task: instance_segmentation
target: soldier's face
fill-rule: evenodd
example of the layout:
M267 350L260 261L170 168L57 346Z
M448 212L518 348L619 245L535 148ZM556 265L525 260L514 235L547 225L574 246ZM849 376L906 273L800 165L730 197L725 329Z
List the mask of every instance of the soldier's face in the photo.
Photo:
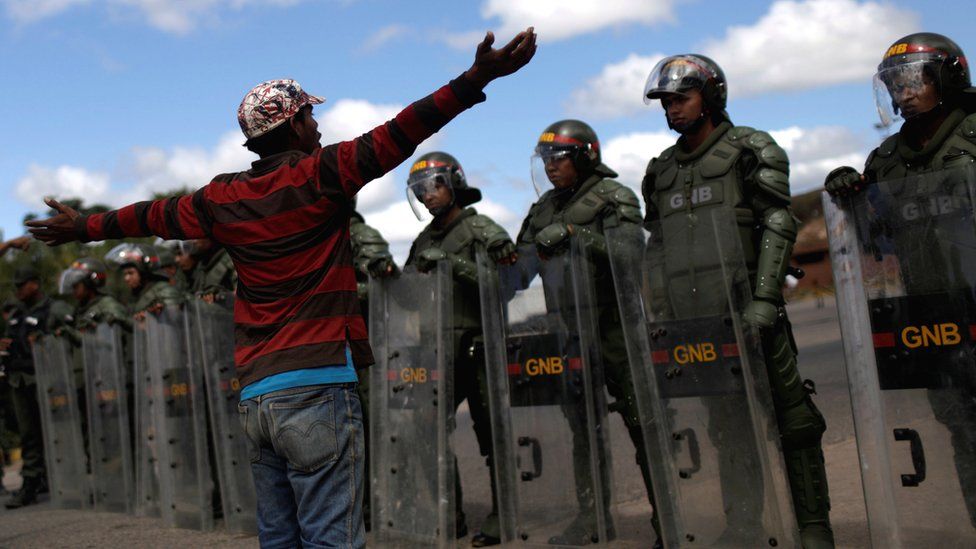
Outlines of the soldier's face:
M183 253L181 254L177 254L175 257L176 262L180 269L185 272L189 272L193 270L196 264L196 260L188 253Z
M562 189L573 187L576 183L578 178L578 173L573 163L572 158L565 156L564 157L552 158L545 160L545 170L548 178L555 188Z
M445 208L451 204L453 197L452 191L446 183L439 181L430 189L429 187L423 194L421 198L424 205L432 215L436 215L435 212L441 212Z
M82 303L87 302L91 297L93 292L86 286L84 282L78 282L73 285L72 290L72 294L75 300Z
M31 302L37 295L40 288L39 283L35 280L29 280L19 285L16 286L16 296L18 300L25 302Z
M695 123L703 116L704 111L703 98L699 90L692 89L682 94L670 94L662 98L661 102L668 120L673 128L680 133L690 128L694 127Z
M908 76L896 76L889 87L892 98L901 111L903 117L907 119L929 111L935 108L941 102L935 82L924 72L922 78L912 78Z
M134 290L140 287L142 284L141 276L138 270L134 267L126 267L123 271L123 280L127 287Z

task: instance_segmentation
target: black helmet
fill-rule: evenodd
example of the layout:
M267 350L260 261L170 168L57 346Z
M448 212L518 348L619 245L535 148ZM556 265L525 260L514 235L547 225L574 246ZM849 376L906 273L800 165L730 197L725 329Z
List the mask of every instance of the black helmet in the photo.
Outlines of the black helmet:
M954 41L940 34L923 32L908 35L894 42L886 51L874 78L875 96L882 122L886 126L894 123L897 119L916 116L922 112L906 111L898 103L895 93L906 88L919 88L928 81L936 87L941 103L954 107L960 106L971 112L971 103L976 92L972 87L967 60L963 51Z
M166 279L167 275L161 272L160 259L156 250L151 245L131 243L122 243L111 249L105 256L105 260L120 269L128 267L135 267L144 277L153 275Z
M587 123L577 120L569 119L550 124L540 136L531 159L531 175L536 191L541 195L544 189L548 187L549 179L545 169L545 163L562 157L571 159L581 181L596 172L607 177L617 177L616 173L602 163L600 143L595 131Z
M568 155L572 157L576 169L581 173L588 173L601 163L600 143L594 130L587 123L577 120L570 119L560 121L549 125L540 136L534 153L544 159L557 155Z
M453 201L451 205L456 204L462 208L480 201L483 197L479 189L469 186L461 166L455 157L443 152L430 152L419 157L412 165L409 174L407 184L407 191L408 199L419 219L423 219L423 213L427 211L422 199L424 193L432 185L443 185L448 184L453 193ZM430 212L437 216L441 212Z
M59 293L63 295L69 294L72 290L75 284L82 282L92 289L97 290L105 286L107 278L107 268L104 262L94 258L88 257L84 257L76 260L71 264L69 268L62 272L59 283Z
M704 104L711 114L714 122L730 119L726 111L728 96L727 80L721 67L709 57L699 54L681 54L667 57L658 62L649 75L644 88L644 102L649 105L652 100L661 99L670 94L686 94L689 90L698 89L702 95Z

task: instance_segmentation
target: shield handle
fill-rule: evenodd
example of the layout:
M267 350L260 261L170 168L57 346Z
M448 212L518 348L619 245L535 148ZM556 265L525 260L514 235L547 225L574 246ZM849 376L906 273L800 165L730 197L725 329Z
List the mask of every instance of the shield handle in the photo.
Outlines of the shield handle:
M926 474L926 464L923 444L920 436L916 430L907 428L899 428L893 430L894 437L896 441L910 441L910 447L912 462L915 470L915 474L901 474L901 480L903 487L916 487L925 480Z

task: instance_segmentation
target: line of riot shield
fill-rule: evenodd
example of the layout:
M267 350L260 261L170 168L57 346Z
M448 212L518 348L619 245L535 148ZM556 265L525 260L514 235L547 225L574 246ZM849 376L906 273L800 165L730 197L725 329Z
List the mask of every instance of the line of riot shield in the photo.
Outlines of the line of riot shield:
M70 342L62 338L48 335L40 338L33 345L33 351L40 412L50 493L53 506L66 509L84 509L89 507L90 489L87 472L87 459L82 432L81 413L75 379Z
M854 198L823 197L856 432L870 532L874 547L976 547L976 286L976 236L974 206L976 171L969 162L963 167L921 174L902 179L876 182Z
M134 487L133 458L127 384L128 380L121 327L102 323L81 334L81 344L87 392L89 443L95 509L101 511L131 513L133 509Z
M616 538L610 503L611 458L604 427L607 415L607 405L600 379L601 359L595 329L595 312L579 291L589 267L580 260L577 248L543 261L533 245L519 248L517 263L507 266L492 266L484 253L478 253L478 267L499 504L499 515L503 541L508 544L530 546L564 546L607 542Z
M759 334L740 319L752 296L749 272L740 241L740 231L732 211L717 210L674 234L649 234L640 229L607 229L606 242L619 303L645 443L650 460L656 508L666 547L800 547Z
M233 315L234 301L233 295L222 295L220 300L214 303L207 303L197 298L192 302L191 333L195 340L196 349L194 355L200 357L205 380L211 433L225 523L230 532L257 534L256 505L256 495L248 455L246 437L239 419L238 407L240 388L234 361L235 340Z
M370 281L370 338L377 362L371 368L371 449L372 530L378 543L398 547L453 547L455 543L455 463L451 440L454 422L452 324L452 281L449 263L442 262L427 275L408 268L397 278Z
M160 448L156 417L162 414L162 399L157 399L154 384L160 381L151 374L149 366L149 338L146 320L136 320L133 324L132 353L133 361L133 396L134 430L135 490L134 511L137 517L161 517L161 500L160 479L161 471L170 467L169 462L161 461L165 456Z
M192 344L188 335L187 317L181 307L171 306L156 314L147 314L145 320L147 360L150 378L153 419L156 433L155 450L158 456L158 467L161 515L165 523L172 526L202 530L213 529L213 483L208 459L204 386L199 358L191 354Z

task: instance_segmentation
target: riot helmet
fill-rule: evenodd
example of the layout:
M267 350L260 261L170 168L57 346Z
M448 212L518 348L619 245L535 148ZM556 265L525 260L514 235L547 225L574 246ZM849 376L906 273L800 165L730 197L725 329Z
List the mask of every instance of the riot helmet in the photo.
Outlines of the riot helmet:
M157 251L151 246L146 244L122 243L111 249L105 256L105 260L120 270L129 267L135 267L146 283L152 277L164 279L169 278L165 274L160 272L160 260Z
M705 110L711 115L713 123L717 124L724 120L730 120L726 111L728 96L727 80L721 67L710 58L699 54L681 54L663 58L650 72L644 87L643 99L646 104L673 94L686 96L690 90L697 90L701 93ZM674 130L669 119L668 126Z
M600 143L594 129L584 122L570 119L560 121L549 125L540 136L530 161L532 181L539 196L552 185L546 170L546 165L559 159L570 159L581 181L594 172L601 163Z
M412 209L419 220L423 221L428 219L430 215L438 216L456 205L462 208L481 200L482 196L480 190L469 186L460 163L451 155L441 152L431 152L421 156L411 167L407 183L407 197ZM448 204L432 209L427 209L423 198L428 194L440 188L447 188L451 194L451 199Z
M971 111L971 106L976 90L972 87L967 60L962 50L954 41L940 34L923 32L911 34L896 41L887 49L874 77L874 94L882 125L887 127L900 121L916 117L944 104L951 107L964 107ZM937 97L926 100L928 90L936 93Z
M70 294L77 283L82 282L91 289L97 291L105 286L107 278L107 267L104 262L95 258L88 257L84 257L76 260L65 270L61 274L58 288L59 294L66 295Z

